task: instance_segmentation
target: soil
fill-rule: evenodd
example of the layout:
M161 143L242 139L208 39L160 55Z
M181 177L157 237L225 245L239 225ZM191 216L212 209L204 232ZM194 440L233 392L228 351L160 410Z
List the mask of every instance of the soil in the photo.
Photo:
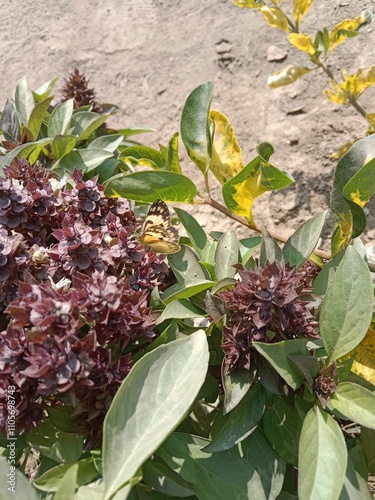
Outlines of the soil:
M12 92L19 78L26 75L32 89L57 76L64 77L76 67L85 73L96 92L99 102L107 101L119 105L123 110L111 120L115 126L147 125L155 129L156 133L137 136L143 143L155 147L160 143L165 144L179 127L182 107L192 89L207 80L214 82L215 89L212 107L224 113L234 126L246 163L256 155L255 146L267 140L275 147L275 153L271 160L275 166L292 174L297 182L286 190L264 195L255 202L254 213L258 224L288 235L311 216L328 207L332 178L336 161L331 158L332 153L349 141L364 136L367 127L360 115L351 108L332 104L321 92L328 84L326 75L318 71L310 73L292 85L272 90L267 85L267 77L289 64L296 63L307 64L306 58L289 44L285 33L270 27L256 11L237 7L229 0L125 0L89 0L56 2L41 0L15 0L13 9L7 9L0 22L2 45L0 59L2 70L2 87L0 91L0 105ZM303 22L303 31L314 34L318 28L331 27L343 19L355 17L374 4L374 0L317 0ZM375 34L371 26L362 34L339 45L331 58L331 68L337 76L341 67L352 73L375 62ZM208 230L238 229L242 236L249 231L207 206L186 206ZM184 172L202 186L201 174L190 162L181 143L181 156ZM360 103L370 112L375 90L369 89ZM375 235L374 216L369 215L369 228L364 241L371 241ZM220 187L213 178L214 196L220 200ZM331 220L323 236L327 241L332 228Z

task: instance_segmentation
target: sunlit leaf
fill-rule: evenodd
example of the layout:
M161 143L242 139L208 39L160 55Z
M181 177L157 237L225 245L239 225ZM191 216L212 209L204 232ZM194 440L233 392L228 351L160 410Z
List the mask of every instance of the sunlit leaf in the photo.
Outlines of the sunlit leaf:
M168 319L178 319L197 318L201 318L206 315L205 311L197 307L187 300L182 298L183 299L176 300L168 304L156 322L159 324Z
M103 149L108 151L114 153L123 140L123 136L120 134L108 134L99 137L90 142L90 144L86 147L89 149Z
M60 134L64 134L69 125L73 115L74 99L69 99L56 106L51 114L48 125L48 136L52 138Z
M336 391L332 396L330 400L333 407L349 420L371 429L375 429L375 394L367 389L351 382L345 381L339 384Z
M244 8L248 8L252 9L253 8L257 8L264 3L263 2L262 0L233 0L234 3L238 6Z
M33 95L29 87L25 76L18 82L15 91L15 107L19 118L21 123L25 126L27 126L33 109L35 105Z
M225 396L223 411L224 415L230 412L237 406L247 393L251 386L252 379L252 375L250 371L242 368L237 369L231 372L228 371L227 365L223 364L222 371L222 377Z
M44 100L36 104L33 109L30 115L29 121L27 125L35 141L38 137L38 136L45 114L53 98L54 97L49 97Z
M362 14L354 19L347 19L342 21L333 27L330 36L330 45L331 51L338 45L343 42L346 38L355 36L359 34L360 30L364 28L370 24L372 20L372 14L370 10L365 10Z
M315 0L293 0L293 15L295 22L296 20L297 28L298 26L313 4Z
M355 358L351 368L353 372L374 385L375 387L375 328L371 325L362 341L351 351L344 358Z
M265 5L260 5L262 6L257 7L258 11L263 14L268 24L272 27L288 32L289 30L288 22L287 18L280 8L273 7L269 7Z
M191 202L196 193L196 186L188 177L174 172L162 171L143 171L134 173L127 175L123 174L119 174L111 178L106 185L105 194L110 197L122 197L143 202L152 202L161 199L172 202Z
M232 229L222 235L218 242L215 253L214 263L215 269L215 273L218 280L221 280L225 278L233 278L237 271L234 266L239 261L239 257L238 253L239 249L238 244L238 240L236 234Z
M181 223L184 227L189 237L194 249L202 261L208 261L211 247L211 243L207 235L200 225L193 216L184 210L176 207L175 211Z
M306 260L311 254L316 247L324 224L327 213L327 210L318 214L301 225L288 239L283 249L283 255L286 263L297 268L298 269Z
M366 221L362 208L349 200L342 194L345 187L358 171L375 157L375 136L373 135L364 138L356 142L342 158L338 161L334 175L330 205L331 210L336 221L342 233L341 241L343 245L347 245L351 238L359 235L363 225L363 218ZM341 249L340 247L332 249L334 254ZM367 186L366 192L367 191L370 186Z
M223 184L228 180L235 176L243 167L241 150L236 137L233 127L226 116L215 110L211 110L209 116L215 125L213 140L211 170L220 183Z
M88 139L93 132L98 128L105 122L109 115L107 114L99 115L96 113L89 111L80 111L73 114L70 127L72 127L71 133L78 136L78 140L81 141Z
M371 321L373 304L373 287L369 270L363 259L353 247L349 246L334 275L324 299L320 316L320 334L330 362L345 355L358 345L365 336Z
M54 79L44 83L35 91L33 91L34 98L35 102L40 102L45 99L49 96L54 86L59 79L58 77L54 78Z
M80 460L75 463L70 463L53 467L38 477L35 481L35 485L39 490L53 492L58 491L64 483L64 479L72 467L76 467L75 475L76 479L76 486L87 484L95 479L99 475L96 469L92 457Z
M166 164L163 156L161 152L147 146L132 146L134 147L125 148L119 156L119 159L125 163L129 163L134 166L145 166L157 170L168 170L168 166Z
M295 47L300 50L309 54L312 55L315 53L315 49L312 43L310 36L306 34L296 33L291 33L288 38L289 42Z
M186 101L182 112L181 123L181 137L190 158L196 164L203 174L206 174L210 166L212 154L212 141L209 122L209 114L213 90L213 82L206 82L193 90L189 95Z
M274 150L270 143L262 143L256 147L259 155L255 158L247 165L234 177L224 184L222 190L224 200L226 205L232 212L245 217L251 225L254 223L252 213L252 207L255 199L266 191L277 190L286 187L292 183L293 179L290 175L283 172L272 165L268 160Z
M306 74L311 71L311 69L298 65L294 65L292 64L274 74L274 75L268 77L267 84L272 88L277 88L277 87L289 85Z
M142 357L133 367L120 387L113 400L104 422L103 461L103 474L106 492L104 499L108 500L133 477L139 468L151 455L182 420L196 396L206 377L209 355L205 332L200 330L187 337L161 346Z
M10 498L14 498L32 500L39 500L38 492L25 476L16 466L11 464L1 456L0 459L0 473L3 480L3 486L0 495L1 500L5 500Z
M277 242L270 234L264 226L262 228L262 242L260 256L260 265L264 267L267 262L271 264L275 261L282 261L283 255L281 250Z
M180 299L188 298L196 294L206 290L211 287L216 283L208 280L196 279L189 279L189 280L173 285L164 292L162 296L162 300L167 304L175 300Z
M20 122L18 117L13 99L8 98L4 106L4 109L2 114L0 123L1 129L3 135L6 140L14 142L18 142L20 134Z
M344 104L347 102L348 98L347 90L341 86L336 83L335 81L331 80L330 83L331 84L331 88L327 88L323 90L323 94L332 102L336 104Z
M341 430L337 422L326 412L315 406L306 416L302 428L299 446L299 471L298 490L299 498L319 499L328 498L338 498L343 485L347 463L347 452L344 438Z

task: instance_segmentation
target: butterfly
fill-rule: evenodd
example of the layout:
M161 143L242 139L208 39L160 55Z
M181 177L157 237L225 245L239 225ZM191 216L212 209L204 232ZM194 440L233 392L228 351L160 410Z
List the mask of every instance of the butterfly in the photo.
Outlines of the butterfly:
M145 219L140 238L141 243L148 246L155 251L164 254L172 254L178 252L181 248L178 242L179 238L178 230L174 227L171 224L169 209L163 200L157 199L151 206Z

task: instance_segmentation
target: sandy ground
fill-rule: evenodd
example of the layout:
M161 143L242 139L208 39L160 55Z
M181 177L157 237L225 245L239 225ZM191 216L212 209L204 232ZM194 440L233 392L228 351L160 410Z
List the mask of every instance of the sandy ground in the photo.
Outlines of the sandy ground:
M179 130L181 111L187 96L193 88L207 80L215 82L215 92L212 107L226 114L235 128L246 163L255 156L255 146L262 141L270 141L275 149L273 164L295 176L296 183L285 191L265 195L255 204L256 221L287 235L312 215L327 208L335 161L331 159L332 153L349 140L365 135L366 126L361 117L350 108L331 104L321 92L328 82L324 74L316 70L289 87L272 90L267 87L267 77L288 64L307 61L288 42L283 32L270 28L259 14L252 10L238 8L229 0L70 0L56 2L49 0L15 0L2 3L0 23L2 83L0 90L0 105L13 90L18 80L25 75L33 89L56 76L65 76L76 67L85 72L97 94L98 102L113 102L123 109L111 122L117 126L147 125L156 129L157 133L138 136L145 143L154 147L159 143L166 144L174 132ZM303 25L303 31L315 34L317 28L331 27L343 19L357 17L363 9L375 6L374 0L316 0ZM342 67L350 73L375 63L374 29L370 26L365 33L340 45L335 51L330 64L336 75ZM210 207L187 207L208 230L234 228L233 223L218 212L212 213ZM181 155L185 172L200 183L200 173L190 165L181 142ZM368 111L375 112L373 101L375 89L369 89L360 102ZM375 238L374 219L370 214L366 242ZM213 178L215 196L220 197L220 187ZM276 51L282 61L272 60ZM331 228L328 224L325 236L329 235ZM292 2L285 0L285 7Z

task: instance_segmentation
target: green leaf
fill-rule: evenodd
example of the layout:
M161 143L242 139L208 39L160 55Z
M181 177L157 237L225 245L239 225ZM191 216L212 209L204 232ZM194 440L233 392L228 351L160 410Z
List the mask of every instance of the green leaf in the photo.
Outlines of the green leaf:
M105 194L110 197L122 197L134 200L140 202L152 202L161 199L168 202L191 202L196 193L196 186L189 178L175 172L161 171L144 171L132 173L128 175L120 174L113 177L106 183Z
M4 106L0 124L2 133L5 139L17 143L20 136L20 122L16 111L15 106L13 99L8 98Z
M290 405L280 397L274 397L272 405L267 405L262 422L263 422L263 429L268 440L276 452L286 461L296 466L298 461L298 443L303 421L301 416L296 407Z
M71 122L72 131L71 129L70 133L78 136L78 141L83 141L89 138L92 133L97 129L105 122L109 115L107 114L99 115L96 113L89 111L80 111L73 114Z
M209 280L210 276L206 269L200 264L197 256L195 252L189 247L185 245L181 245L181 250L174 254L168 255L168 262L171 267L176 278L181 282L186 280L190 278L196 279Z
M283 485L286 466L285 462L280 457L273 449L261 429L257 427L254 432L249 435L241 444L243 456L254 468L258 473L262 482L266 498L270 500L277 499Z
M27 126L33 109L35 105L33 95L31 91L28 86L27 82L26 77L23 77L18 83L15 90L15 107L19 118L21 123L25 126Z
M35 486L40 490L48 492L57 492L61 487L61 485L66 483L65 478L71 469L77 468L76 475L76 479L75 488L89 483L99 476L96 469L92 457L80 460L75 463L66 464L57 466L50 469L37 478L34 482Z
M375 432L373 429L369 429L365 427L362 427L361 432L361 447L362 447L368 469L369 474L374 475L375 473Z
M297 229L295 233L290 236L285 244L283 251L285 262L297 269L299 269L311 254L317 245L326 217L327 211L324 211L304 223Z
M43 455L50 458L55 461L61 463L72 463L78 460L82 453L84 436L78 436L70 432L64 432L56 428L52 423L51 419L47 418L44 420L39 422L37 428L30 431L26 434L26 439L30 446L41 453Z
M193 90L188 97L184 106L181 119L181 137L190 158L196 164L203 174L206 174L210 166L212 154L212 139L209 122L209 115L213 91L214 86L212 82L206 82Z
M176 207L174 209L181 223L184 227L195 250L202 261L207 261L210 252L211 244L207 235L200 225L193 216L184 210Z
M162 300L167 304L175 300L184 298L188 298L212 287L216 283L210 280L200 279L192 279L186 281L175 284L168 288L162 295Z
M85 173L89 173L101 165L107 160L113 157L113 153L106 150L88 149L80 149L78 150L74 150L62 157L56 165L51 169L62 174L66 171L71 173L75 168Z
M277 242L270 234L264 226L262 228L262 242L260 256L260 264L263 268L267 262L271 264L275 261L281 262L283 259L283 255L281 250Z
M156 130L152 128L145 126L140 126L136 125L138 126L133 126L117 130L117 132L122 134L122 135L126 137L130 137L130 136L142 133L155 132L156 132Z
M164 158L161 152L147 146L133 146L127 148L123 150L118 158L126 164L129 163L133 166L145 166L157 170L169 170Z
M301 355L307 355L308 351L306 345L309 340L301 339L295 339L271 344L256 342L253 343L254 348L267 359L267 360L292 389L296 390L303 383L304 375L290 359L292 356Z
M55 159L59 159L68 154L72 151L76 144L76 137L71 135L56 135L53 140L51 146L52 154L54 155Z
M55 500L65 500L68 498L74 498L77 483L78 463L75 463L67 470L60 483L53 498Z
M45 149L47 145L51 143L53 139L49 138L42 138L44 139L40 139L36 142L35 146L28 156L28 160L31 165L32 165L38 160L40 155L42 151L47 157L48 153L49 152Z
M320 317L320 332L323 343L329 358L328 364L345 355L358 345L365 336L371 322L373 305L373 287L369 270L366 264L353 247L349 246L337 269L336 273L330 284L322 305Z
M142 466L143 477L143 481L147 484L151 486L156 490L166 495L180 498L189 497L194 495L194 491L189 483L183 480L183 478L170 469L165 463L155 457L153 460L149 460Z
M68 99L55 107L51 114L48 124L48 136L52 138L58 135L63 135L69 126L71 122L72 117L73 113L74 99Z
M349 457L348 459L346 472L345 476L342 490L340 494L339 500L373 500L373 497L370 492L367 485L367 481L363 479L359 473L355 469Z
M186 481L190 483L194 489L197 497L202 500L227 500L231 499L242 500L265 500L266 498L259 475L249 463L230 450L212 454L207 453L201 450L210 443L206 439L187 434L174 433L165 441L157 453L162 459Z
M261 143L257 147L258 156L245 166L240 172L225 183L222 188L223 198L227 207L234 213L246 218L250 224L254 224L252 209L255 199L268 191L281 189L288 186L294 181L292 177L278 169L268 161L274 150L271 144L267 143Z
M223 364L222 373L222 377L225 396L223 408L223 415L225 415L233 410L238 405L248 392L251 386L253 377L250 371L242 368L234 370L233 372L228 372L227 365Z
M47 98L50 94L55 84L59 79L58 77L54 78L54 79L43 84L35 91L33 91L33 94L35 102L40 102Z
M202 329L189 336L159 347L141 358L133 367L116 394L104 421L103 460L103 473L106 491L105 499L109 499L132 478L142 464L160 445L170 433L182 420L199 391L205 379L209 357L206 336Z
M36 104L31 113L27 126L33 136L33 140L36 140L37 138L47 110L54 96L51 96L40 102Z
M250 260L252 256L257 249L259 245L262 241L262 239L259 235L255 237L240 239L239 243L239 247L241 258L241 263L245 266Z
M0 456L0 475L2 478L2 490L0 493L0 500L7 500L13 498L23 500L38 500L38 494L32 484L30 484L25 475L20 472L16 466L16 464L11 463Z
M56 407L52 406L48 406L46 409L49 417L50 417L51 421L56 428L65 432L72 433L78 433L79 429L76 424L74 424L72 420L72 415L75 409L71 406L67 406L63 405L65 406L60 406Z
M344 438L340 428L336 421L327 413L315 406L309 412L306 416L302 428L299 447L299 475L298 490L299 498L308 498L312 500L325 498L329 499L338 498L343 485L347 464L347 452Z
M19 159L27 158L31 155L34 150L38 149L38 155L41 149L51 142L50 138L40 139L40 140L36 142L32 142L23 144L15 148L8 153L3 157L1 158L0 163L0 172L5 166L9 166L15 157Z
M343 234L341 239L332 250L335 255L342 244L346 245L352 237L352 231L357 232L354 227L357 223L361 225L361 214L364 216L363 211L359 206L349 201L343 194L344 189L351 179L363 167L375 157L375 136L371 135L356 142L340 159L337 164L334 176L331 196L330 207L334 217Z
M360 385L344 381L339 384L337 389L330 400L333 407L348 419L368 428L375 429L375 394Z
M241 442L255 430L264 413L265 403L265 391L260 384L257 384L249 390L238 405L227 415L219 430L209 445L204 448L204 452L215 453L229 449Z
M159 324L168 319L176 319L197 318L206 316L206 312L203 310L195 306L190 302L186 299L179 299L181 300L176 300L168 304L158 319L157 323Z
M104 135L97 138L92 141L87 147L87 149L107 150L108 152L114 153L123 140L123 136L120 134L107 134L109 135Z
M169 170L177 173L181 173L181 168L179 160L178 147L178 142L179 134L176 132L169 141L167 151L167 156L168 166Z
M341 261L346 251L342 250L329 260L319 273L313 283L313 289L312 293L315 294L324 296L326 294L329 284L333 278L336 272L337 267Z
M237 272L237 271L234 265L239 263L239 246L236 234L233 230L229 230L220 237L216 248L214 261L215 265L215 273L218 281L227 278L233 278Z

